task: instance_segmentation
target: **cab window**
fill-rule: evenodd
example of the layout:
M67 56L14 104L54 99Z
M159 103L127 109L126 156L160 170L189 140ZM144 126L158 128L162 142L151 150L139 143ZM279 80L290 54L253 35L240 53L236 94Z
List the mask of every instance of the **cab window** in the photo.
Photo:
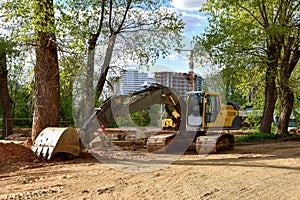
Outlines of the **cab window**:
M203 98L200 94L198 95L197 94L189 96L188 101L188 124L191 125L201 125L203 112Z
M216 95L208 95L204 98L206 99L205 110L205 122L207 123L211 123L215 122L216 118L220 111L220 104L219 97Z

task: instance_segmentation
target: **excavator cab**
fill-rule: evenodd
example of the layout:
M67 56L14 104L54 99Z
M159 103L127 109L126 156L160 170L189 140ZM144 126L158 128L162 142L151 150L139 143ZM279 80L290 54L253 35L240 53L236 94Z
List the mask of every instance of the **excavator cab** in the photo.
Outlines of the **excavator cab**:
M220 93L212 92L197 91L195 92L189 92L187 98L187 114L186 112L187 120L187 130L191 130L204 131L208 129L213 130L235 129L240 128L236 125L240 124L236 121L239 121L238 110L233 107L234 106L228 105L222 105Z
M203 106L204 92L189 92L187 98L187 110L186 108L187 114L187 126L194 127L200 127L202 126L203 118Z
M240 128L241 124L238 111L234 106L230 105L223 105L222 102L220 93L214 92L202 92L189 92L187 97L186 130L191 131L197 131L196 146L196 152L200 154L206 154L210 152L217 152L228 149L233 149L234 145L234 136L223 131L226 130L236 129ZM205 132L205 135L200 134Z
M198 91L194 92L189 92L187 98L187 123L186 123L189 130L196 130L201 131L208 127L208 123L212 126L217 126L216 122L217 123L220 123L218 119L218 116L220 112L221 108L221 104L220 97L219 93L206 92L202 91ZM218 125L221 126L221 124Z

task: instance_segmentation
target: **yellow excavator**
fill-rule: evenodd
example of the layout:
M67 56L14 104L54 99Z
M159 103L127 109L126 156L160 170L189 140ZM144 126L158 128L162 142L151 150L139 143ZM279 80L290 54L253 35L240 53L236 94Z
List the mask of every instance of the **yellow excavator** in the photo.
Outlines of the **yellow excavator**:
M96 109L77 132L80 137L81 142L86 145L92 143L95 139L95 131L102 127L101 131L105 132L106 139L113 135L118 135L110 143L120 145L125 142L128 145L142 144L147 147L148 152L169 152L184 151L193 145L198 153L218 152L222 150L231 149L234 147L234 136L223 130L228 130L239 129L241 126L238 109L234 104L228 105L222 105L220 93L203 91L188 92L185 99L168 87L157 84L153 84L146 88L128 95L124 95L112 96L102 103L100 107ZM115 123L118 118L149 108L156 104L165 105L165 110L171 116L162 123L168 122L171 127L170 129L151 131L143 134L143 138L131 137L128 131L105 129ZM68 129L56 128L60 130L56 134L52 127L50 132L45 129L36 140L32 148L38 155L51 159L55 153L63 152L77 155L80 149L80 145L74 135L74 131ZM72 140L68 139L69 134ZM71 145L69 141L74 141Z

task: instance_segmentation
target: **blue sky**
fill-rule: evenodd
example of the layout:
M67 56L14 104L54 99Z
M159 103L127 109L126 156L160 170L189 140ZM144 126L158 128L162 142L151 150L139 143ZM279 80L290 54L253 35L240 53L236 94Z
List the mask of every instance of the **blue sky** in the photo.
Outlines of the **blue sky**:
M183 42L186 45L185 50L191 49L191 41L193 37L202 34L208 25L207 19L204 14L199 12L200 7L201 8L202 4L206 2L206 0L172 0L171 5L173 7L181 14L181 18L185 21L186 25L184 32L185 38ZM166 59L160 59L154 68L154 72L157 68L160 69L167 69L164 71L171 71L169 70L180 72L189 72L189 66L188 62L189 52L183 52L180 54L174 50ZM202 66L195 65L195 73L203 75L209 71Z
M207 0L172 0L170 4L182 15L182 19L185 21L186 25L185 30L185 34L187 37L191 37L200 33L202 33L207 25L207 20L203 13L200 13L199 10L201 7L206 1Z

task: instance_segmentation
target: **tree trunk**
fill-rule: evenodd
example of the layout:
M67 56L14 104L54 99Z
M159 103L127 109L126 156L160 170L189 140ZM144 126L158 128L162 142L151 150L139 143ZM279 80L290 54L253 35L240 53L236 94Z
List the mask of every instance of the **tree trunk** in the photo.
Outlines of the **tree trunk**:
M300 58L300 50L298 50L299 46L298 40L296 40L292 37L288 37L287 43L284 49L284 56L282 60L281 70L278 78L280 99L281 113L278 121L278 125L276 129L276 134L283 135L288 131L288 127L293 107L294 101L294 94L290 87L289 82L290 77L296 66ZM293 45L295 49L295 50L292 49Z
M290 119L290 115L291 115L294 102L294 94L291 90L287 85L285 86L282 85L280 88L281 93L282 93L280 102L282 110L279 118L277 127L275 133L280 135L284 135L288 131L288 127Z
M54 127L59 126L60 98L60 90L59 73L58 58L55 34L50 32L45 32L41 30L37 30L37 37L36 58L36 64L34 68L35 91L34 110L33 116L32 135L32 141L34 142L36 138L43 129L47 127ZM52 0L48 0L39 4L41 6L34 12L39 13L43 12L45 20L41 22L41 24L50 27L54 27L54 17L53 4Z
M268 67L266 74L266 80L265 93L265 97L264 110L261 122L260 132L263 133L270 133L271 131L271 127L273 120L273 115L277 98L276 86L275 79L275 72L270 70Z
M108 73L109 67L109 65L111 61L113 50L115 43L117 35L117 33L114 33L110 36L108 46L107 48L105 57L103 65L101 69L101 73L97 83L95 95L95 102L97 102L103 90L106 79Z
M3 121L2 138L4 138L12 134L13 132L13 102L9 95L7 82L7 78L8 70L7 72L6 54L6 50L4 47L0 52L0 91L1 97L0 99L1 107L3 115Z
M100 17L98 29L96 33L90 35L88 42L88 53L87 70L86 91L86 110L84 113L84 120L88 118L93 111L95 107L96 101L95 103L95 98L94 83L93 85L94 79L94 71L95 55L95 51L97 43L97 41L100 36L103 24L105 12L106 0L102 0L101 3L101 17Z
M94 64L96 43L99 36L100 35L92 34L90 37L88 44L89 45L88 50L87 70L86 83L85 91L86 101L85 109L83 115L84 120L86 120L90 115L94 109L95 108L94 95L94 83L93 85L94 77Z

